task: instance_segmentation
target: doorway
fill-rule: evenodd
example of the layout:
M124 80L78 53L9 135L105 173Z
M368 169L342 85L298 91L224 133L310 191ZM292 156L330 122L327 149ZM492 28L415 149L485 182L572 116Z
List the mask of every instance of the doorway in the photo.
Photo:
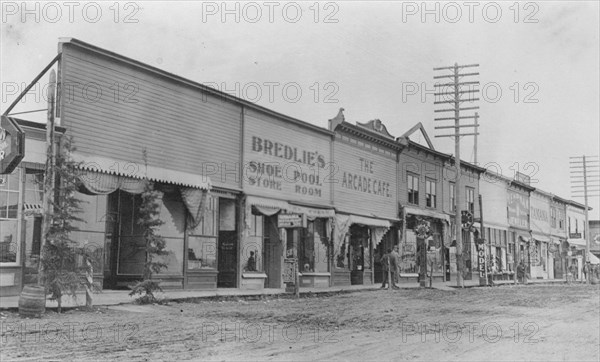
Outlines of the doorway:
M219 213L218 254L217 267L218 271L217 280L217 288L235 288L237 284L238 245L236 204L234 199L219 198Z
M141 203L141 196L118 190L108 196L107 206L106 227L103 289L109 289L128 288L128 285L142 276L146 259L143 232L137 221L139 217L139 207Z
M283 249L279 233L277 227L276 216L266 217L263 217L263 253L264 269L267 276L265 284L265 288L282 288L282 263Z

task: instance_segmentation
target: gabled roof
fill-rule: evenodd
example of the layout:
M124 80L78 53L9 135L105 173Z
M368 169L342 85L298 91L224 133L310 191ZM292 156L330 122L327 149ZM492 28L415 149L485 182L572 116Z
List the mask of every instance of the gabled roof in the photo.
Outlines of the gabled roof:
M424 137L428 145L428 146L431 150L435 150L433 144L430 139L421 122L419 122L416 124L410 129L397 139L403 138L408 139L410 135L411 135L418 130L420 130Z

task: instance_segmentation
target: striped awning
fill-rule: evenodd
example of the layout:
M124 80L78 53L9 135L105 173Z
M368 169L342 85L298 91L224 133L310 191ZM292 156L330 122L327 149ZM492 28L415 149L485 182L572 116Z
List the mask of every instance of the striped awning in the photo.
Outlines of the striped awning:
M23 203L23 211L26 215L33 214L41 214L43 211L43 207L41 204L29 203Z
M269 208L276 209L280 209L287 210L290 206L288 202L275 199L266 198L255 196L247 196L246 202L248 206L256 206Z
M330 218L335 217L335 210L331 209L327 209L313 208L299 205L289 204L288 212L292 213L305 214L309 219L316 218Z
M98 156L83 155L75 152L73 155L74 160L81 163L80 168L81 170L103 173L136 179L142 179L146 178L153 181L190 187L206 190L210 190L212 186L210 178L204 175L194 174L176 170L165 169L153 166L147 166L124 160L119 160L109 159Z
M406 206L401 206L405 213L405 214L409 214L423 216L440 219L445 221L450 224L450 216L446 214L429 210L418 208Z

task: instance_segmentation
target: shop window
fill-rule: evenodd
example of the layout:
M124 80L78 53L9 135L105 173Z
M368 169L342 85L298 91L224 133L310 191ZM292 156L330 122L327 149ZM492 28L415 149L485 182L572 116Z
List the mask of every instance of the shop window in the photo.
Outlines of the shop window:
M401 273L418 273L417 254L417 242L416 235L413 230L407 229L406 232L406 236L405 240L401 244L401 250L399 264Z
M475 210L474 205L474 189L470 187L466 187L466 204L467 210L473 214L474 214Z
M270 235L267 231L269 228L269 218L259 214L252 214L250 217L250 224L249 235L247 238L242 250L242 266L244 271L251 272L261 272L264 270L263 263L263 245L270 245Z
M25 241L24 243L25 249L25 259L24 284L35 283L42 241L42 224L43 190L44 174L43 170L37 169L26 169L24 191L24 212L23 225Z
M188 270L216 270L217 266L216 258L217 254L217 242L218 230L217 226L218 208L218 198L208 195L206 202L206 206L202 220L194 229L190 230L188 240Z
M328 272L328 240L326 230L326 221L323 219L316 219L313 221L309 221L307 227L306 232L299 245L299 264L301 272Z
M426 205L427 207L436 208L436 184L435 180L427 179L426 180Z
M335 264L336 268L345 269L348 267L347 261L348 255L348 239L349 239L348 235L345 235L341 241L339 245L339 247L336 251L335 260Z
M0 263L18 263L19 248L18 247L19 243L18 222L17 218L18 214L19 198L20 169L17 168L12 174L6 175L0 175Z
M419 201L419 187L418 183L419 179L416 175L408 174L407 178L408 192L408 203L418 205Z

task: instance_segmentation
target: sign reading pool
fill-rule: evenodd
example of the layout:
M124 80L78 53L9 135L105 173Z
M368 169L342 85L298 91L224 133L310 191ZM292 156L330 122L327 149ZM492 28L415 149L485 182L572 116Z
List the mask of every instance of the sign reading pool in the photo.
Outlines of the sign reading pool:
M246 114L244 128L247 135L244 140L244 161L242 170L243 186L247 193L289 201L298 201L329 205L330 201L331 185L333 166L330 161L330 135L317 133L291 124L287 125L272 120L266 116L262 117L254 116L250 111Z

